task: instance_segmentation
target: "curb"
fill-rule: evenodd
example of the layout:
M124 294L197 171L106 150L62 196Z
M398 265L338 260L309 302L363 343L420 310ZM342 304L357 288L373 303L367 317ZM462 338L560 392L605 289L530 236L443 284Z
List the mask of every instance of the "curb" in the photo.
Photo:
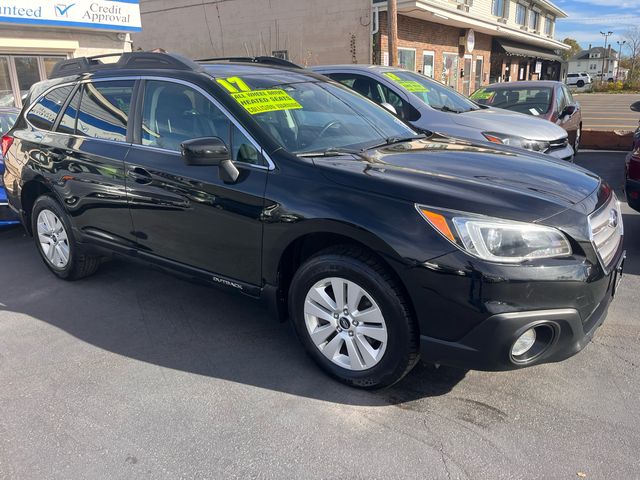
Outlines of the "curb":
M631 130L614 130L610 131L590 130L583 130L580 145L581 149L608 150L616 150L627 151L631 150L633 142L633 135L635 133Z

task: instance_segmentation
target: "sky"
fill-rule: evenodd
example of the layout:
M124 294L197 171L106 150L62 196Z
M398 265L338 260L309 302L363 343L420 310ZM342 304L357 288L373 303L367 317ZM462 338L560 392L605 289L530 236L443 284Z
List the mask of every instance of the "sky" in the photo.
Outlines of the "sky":
M552 0L556 5L568 14L568 18L557 20L555 37L559 40L569 37L576 39L586 50L590 42L593 46L603 46L604 38L599 32L613 31L613 35L609 37L608 43L613 42L613 46L617 49L616 41L624 41L624 33L629 27L640 25L640 0Z

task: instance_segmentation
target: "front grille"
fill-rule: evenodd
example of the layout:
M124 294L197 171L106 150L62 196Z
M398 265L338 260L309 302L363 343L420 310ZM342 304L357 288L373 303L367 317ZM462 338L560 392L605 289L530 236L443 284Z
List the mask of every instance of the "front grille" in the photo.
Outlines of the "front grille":
M549 142L550 145L549 150L555 150L565 148L568 144L568 137L563 137L563 138Z
M607 272L610 270L623 237L623 223L620 205L615 194L613 193L607 203L589 216L590 239L597 253L601 263Z

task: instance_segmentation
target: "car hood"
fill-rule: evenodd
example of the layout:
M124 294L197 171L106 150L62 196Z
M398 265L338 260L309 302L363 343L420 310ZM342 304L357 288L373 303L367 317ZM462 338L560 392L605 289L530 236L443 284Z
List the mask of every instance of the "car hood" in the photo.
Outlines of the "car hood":
M332 182L350 187L425 205L522 221L539 221L576 206L599 187L601 182L598 176L577 166L539 154L531 154L514 149L433 135L430 139L412 141L368 151L363 157L341 156L315 158L314 162Z
M491 108L481 109L457 114L453 114L451 120L456 124L486 132L491 132L518 136L535 140L553 141L567 136L566 131L555 124L541 118L503 109Z

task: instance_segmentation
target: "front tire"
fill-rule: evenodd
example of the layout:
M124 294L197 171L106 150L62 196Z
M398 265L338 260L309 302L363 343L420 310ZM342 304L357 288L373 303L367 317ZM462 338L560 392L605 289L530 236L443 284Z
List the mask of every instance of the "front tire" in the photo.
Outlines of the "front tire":
M583 80L578 80L576 84L578 88L580 88L584 87L585 84Z
M417 325L398 282L372 253L356 247L333 247L319 253L311 258L300 267L294 276L289 293L290 316L297 334L309 354L325 372L348 385L363 388L380 388L392 385L404 377L415 365L419 358L419 338Z
M100 258L83 252L74 238L71 226L66 213L51 196L46 195L38 198L34 204L31 216L33 234L37 248L45 264L57 277L67 280L73 280L82 278L94 273L100 265Z

